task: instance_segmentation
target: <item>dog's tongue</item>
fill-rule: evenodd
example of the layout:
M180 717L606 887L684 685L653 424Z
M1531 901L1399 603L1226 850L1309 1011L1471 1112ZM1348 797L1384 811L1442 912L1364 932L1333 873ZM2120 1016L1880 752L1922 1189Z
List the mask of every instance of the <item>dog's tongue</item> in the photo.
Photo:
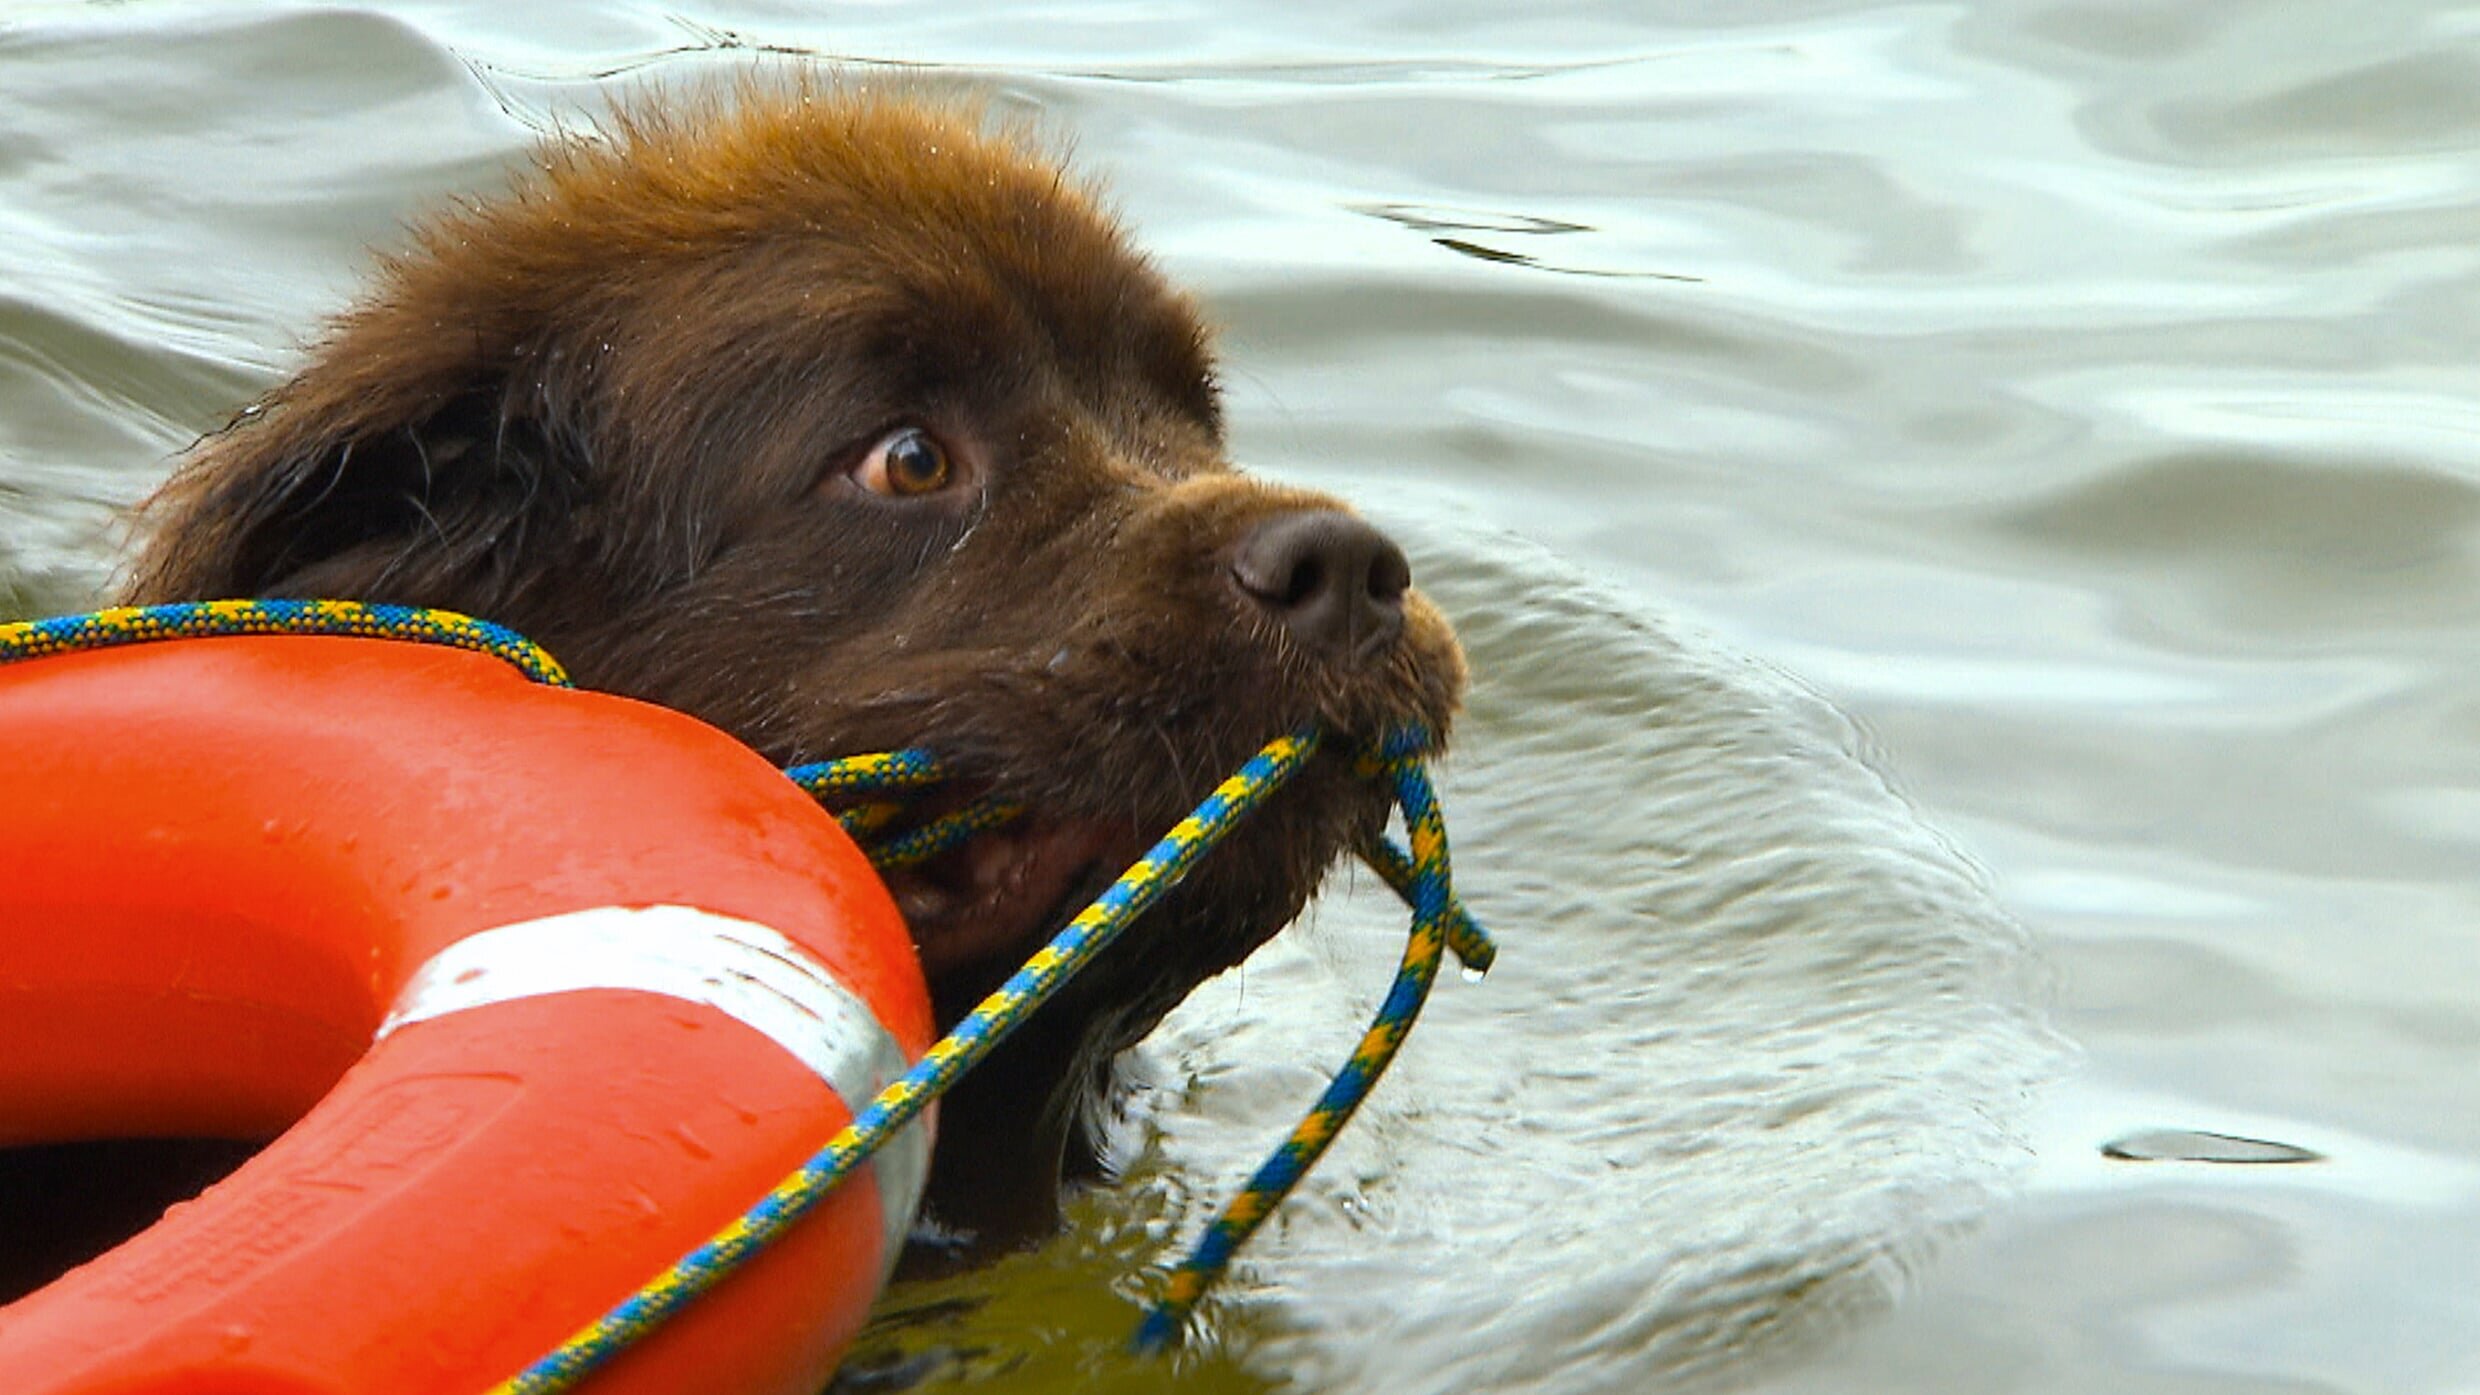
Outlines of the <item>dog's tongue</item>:
M927 972L936 975L960 965L1008 953L1025 957L1054 929L1053 918L1069 909L1059 905L1114 840L1107 824L1079 821L1055 823L1029 816L1017 824L978 835L963 847L918 868L889 873L886 880L907 922Z

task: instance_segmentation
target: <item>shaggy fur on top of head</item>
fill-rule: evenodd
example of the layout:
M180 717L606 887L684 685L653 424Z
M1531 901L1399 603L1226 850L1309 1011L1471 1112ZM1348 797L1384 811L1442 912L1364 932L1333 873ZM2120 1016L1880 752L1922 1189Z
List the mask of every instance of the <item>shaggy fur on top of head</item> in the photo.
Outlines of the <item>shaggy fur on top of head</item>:
M972 107L798 81L628 109L599 134L555 139L507 191L426 221L287 381L202 444L156 501L130 600L319 595L454 608L512 625L559 654L582 684L660 702L719 724L779 763L913 744L935 748L984 791L1028 805L1026 820L892 883L950 1022L1228 771L1274 734L1313 720L1354 737L1417 721L1443 737L1464 679L1452 632L1407 581L1401 554L1334 498L1246 479L1228 463L1207 337L1195 310L1025 133L991 130ZM1383 821L1384 801L1338 754L1320 757L1299 781L966 1082L945 1107L930 1204L946 1225L1003 1244L1049 1227L1062 1177L1091 1170L1083 1113L1109 1062L1201 980L1235 963L1296 914L1338 856Z

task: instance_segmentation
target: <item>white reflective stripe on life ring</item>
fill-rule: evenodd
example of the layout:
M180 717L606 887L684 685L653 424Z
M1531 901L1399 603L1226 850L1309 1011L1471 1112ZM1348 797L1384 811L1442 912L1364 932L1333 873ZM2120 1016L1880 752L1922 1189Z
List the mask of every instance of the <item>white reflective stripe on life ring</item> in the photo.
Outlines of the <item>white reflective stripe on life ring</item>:
M381 1039L411 1023L521 999L588 990L634 990L709 1006L768 1037L819 1076L855 1115L908 1068L902 1050L868 1006L792 940L768 926L690 907L665 905L639 908L601 907L502 926L474 934L442 950L409 978L376 1034ZM873 1156L891 1260L906 1234L927 1173L927 1132L918 1122L903 1129Z

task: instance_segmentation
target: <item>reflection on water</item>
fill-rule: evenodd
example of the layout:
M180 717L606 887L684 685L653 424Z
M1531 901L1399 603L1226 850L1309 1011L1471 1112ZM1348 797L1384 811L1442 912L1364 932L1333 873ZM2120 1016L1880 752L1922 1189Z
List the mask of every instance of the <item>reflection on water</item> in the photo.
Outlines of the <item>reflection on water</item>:
M1219 1344L1183 1359L1181 1389L1637 1389L1756 1384L1782 1391L2452 1391L2480 1384L2480 1054L2480 601L2480 165L2480 19L2444 2L2029 0L1923 7L1845 0L1643 7L1086 5L1022 15L968 8L509 4L298 13L187 5L19 8L0 39L0 610L62 610L94 594L116 544L112 520L181 445L268 381L421 200L486 185L534 129L761 48L845 56L871 75L966 70L1076 139L1141 233L1225 321L1235 432L1252 463L1358 496L1403 531L1475 650L1481 681L1448 789L1466 886L1508 945L1486 984L1446 983L1409 1057L1211 1319ZM1124 1188L1084 1199L1071 1235L991 1272L897 1297L914 1315L888 1340L930 1382L1158 1389L1161 1370L1122 1358L1127 1275L1215 1202L1310 1095L1383 980L1395 921L1362 887L1185 1011L1130 1064ZM2042 961L2083 1064L2033 1100L2058 1057L2032 1011ZM2249 1141L2318 1155L2287 1166L2229 1166ZM1894 771L1917 813L1850 756Z

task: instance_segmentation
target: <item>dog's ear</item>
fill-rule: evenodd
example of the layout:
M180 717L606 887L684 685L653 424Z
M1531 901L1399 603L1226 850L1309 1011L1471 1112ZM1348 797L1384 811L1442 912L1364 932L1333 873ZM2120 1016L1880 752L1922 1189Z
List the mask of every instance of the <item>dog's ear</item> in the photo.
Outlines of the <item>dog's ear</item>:
M487 611L504 600L520 550L531 547L535 573L557 549L583 493L585 449L540 378L513 392L507 365L426 352L426 378L388 378L386 373L413 366L388 353L376 368L366 345L332 346L300 376L205 440L143 511L148 537L132 568L126 596L137 603L273 595L407 601Z

